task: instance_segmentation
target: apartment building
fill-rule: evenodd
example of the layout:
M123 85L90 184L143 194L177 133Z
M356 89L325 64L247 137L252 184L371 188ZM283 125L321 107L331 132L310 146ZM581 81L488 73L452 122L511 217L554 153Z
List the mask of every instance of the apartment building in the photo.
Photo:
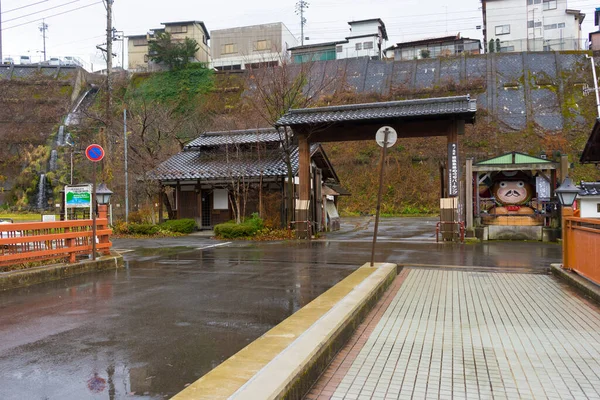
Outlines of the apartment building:
M338 41L324 43L308 44L291 48L292 58L295 63L301 63L309 61L329 60L351 58L367 57L373 59L381 59L383 55L383 49L388 38L385 25L382 20L378 18L347 22L350 26L350 35Z
M460 33L456 35L406 42L401 42L385 49L385 54L387 59L402 60L409 60L425 58L451 57L466 54L480 54L481 50L481 41L476 39L462 38Z
M179 22L173 22L161 23L163 27L151 30L147 33L142 35L134 35L128 36L128 69L135 71L148 71L153 69L148 53L148 43L159 33L166 32L170 33L173 40L178 41L183 41L187 38L194 39L198 44L199 49L194 56L195 62L210 63L210 48L208 44L210 37L209 33L205 25L202 21L181 21Z
M298 41L282 22L230 28L211 31L212 67L218 70L240 70L248 68L255 68L261 66L276 66L289 58L288 50L297 45Z
M566 0L482 0L482 8L484 24L484 35L486 52L552 51L565 50L583 50L586 46L586 39L582 38L581 27L585 14L578 10L568 8Z

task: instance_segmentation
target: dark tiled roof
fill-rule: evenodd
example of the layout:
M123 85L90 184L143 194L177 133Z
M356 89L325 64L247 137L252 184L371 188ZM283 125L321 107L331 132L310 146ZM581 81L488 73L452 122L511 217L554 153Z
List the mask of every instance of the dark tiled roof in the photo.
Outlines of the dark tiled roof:
M287 175L287 170L282 151L278 149L262 156L260 160L254 159L240 159L227 162L224 150L220 150L208 152L193 150L182 151L161 164L149 174L150 178L163 181L170 180L186 180L190 179L213 180L224 180L244 176L248 178L269 177L282 177ZM298 150L296 146L291 154L291 158L294 176L298 170ZM311 154L319 150L320 144L311 144Z
M317 124L366 120L374 120L394 118L405 119L428 116L440 116L468 114L474 116L476 109L476 101L467 96L463 96L387 102L350 105L303 109L290 110L277 122L277 126L291 126L309 124Z
M207 132L202 135L185 146L185 149L189 149L206 147L210 147L229 144L244 144L257 143L280 142L280 134L273 128L259 128L259 129L218 132Z
M583 180L580 184L580 190L579 195L584 197L587 196L600 196L600 182L583 182Z

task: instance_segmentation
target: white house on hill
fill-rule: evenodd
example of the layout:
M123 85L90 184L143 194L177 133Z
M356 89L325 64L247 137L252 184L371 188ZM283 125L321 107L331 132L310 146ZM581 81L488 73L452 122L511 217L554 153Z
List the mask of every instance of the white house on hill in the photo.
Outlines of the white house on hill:
M552 51L585 49L585 38L582 38L581 25L586 15L578 10L568 8L567 0L482 0L482 10L483 14L485 47L488 52ZM491 47L489 41L493 41Z

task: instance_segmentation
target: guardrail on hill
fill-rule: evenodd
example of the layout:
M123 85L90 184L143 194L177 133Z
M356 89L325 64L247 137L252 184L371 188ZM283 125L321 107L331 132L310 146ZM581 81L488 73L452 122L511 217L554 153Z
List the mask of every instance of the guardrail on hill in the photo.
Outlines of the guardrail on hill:
M76 221L44 222L8 224L0 224L0 267L21 263L58 259L65 259L69 262L76 262L76 255L88 255L92 253L92 220L74 220ZM110 254L111 243L109 238L113 231L108 228L108 219L97 219L97 251L106 255Z
M571 269L595 283L600 285L600 220L574 217L568 217L564 220L566 224L563 231L565 244L563 258L563 267L567 269Z

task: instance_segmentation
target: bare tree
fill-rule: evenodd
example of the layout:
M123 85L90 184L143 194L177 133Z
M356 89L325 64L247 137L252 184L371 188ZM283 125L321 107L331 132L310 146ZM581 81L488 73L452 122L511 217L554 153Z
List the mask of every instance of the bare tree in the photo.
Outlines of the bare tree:
M315 62L311 61L298 64L291 63L286 55L280 55L279 66L273 67L268 66L264 67L249 68L247 85L249 93L246 99L251 108L269 125L275 127L278 120L289 110L295 108L306 108L315 104L323 95L332 93L339 89L339 83L342 72L336 64L329 64L325 62ZM292 160L292 154L295 149L293 141L293 133L286 127L278 128L284 161L287 167L287 222L291 222L294 205L294 180ZM331 70L330 66L334 66L335 70Z

